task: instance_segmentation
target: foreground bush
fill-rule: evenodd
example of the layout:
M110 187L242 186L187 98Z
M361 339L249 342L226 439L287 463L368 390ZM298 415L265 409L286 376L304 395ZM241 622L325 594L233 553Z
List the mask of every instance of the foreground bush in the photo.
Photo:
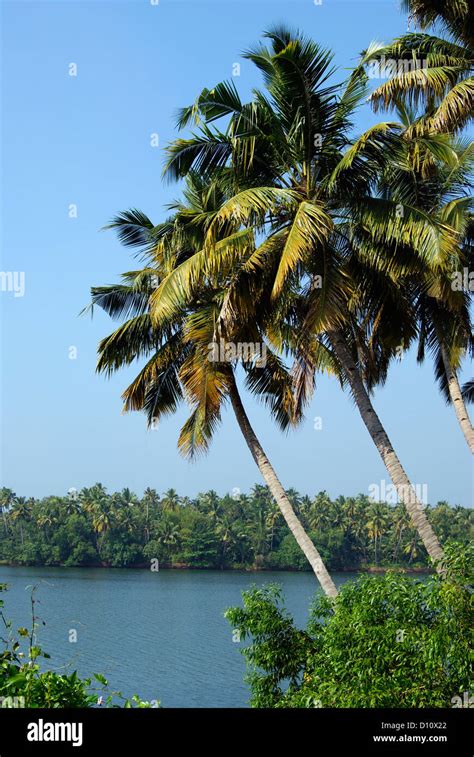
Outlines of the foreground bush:
M252 707L451 707L467 701L470 682L470 647L472 620L472 553L456 545L446 547L446 573L444 578L434 576L425 581L392 574L381 577L364 577L342 586L335 602L319 595L314 602L306 630L297 630L290 615L285 611L279 587L254 588L243 593L244 608L230 608L225 615L242 639L248 638L252 641L243 651L250 669L249 678Z
M52 708L73 707L92 707L102 705L108 707L137 707L142 708L153 707L151 703L143 701L136 695L130 699L124 698L120 692L110 691L107 680L100 674L94 674L92 678L80 679L75 671L68 675L57 673L51 670L41 670L40 659L49 660L50 656L37 645L36 639L37 619L35 615L35 594L33 589L32 596L32 626L30 630L23 628L14 629L11 621L6 619L3 613L4 602L0 599L0 624L4 627L0 632L0 707ZM4 591L7 587L0 583L0 591Z

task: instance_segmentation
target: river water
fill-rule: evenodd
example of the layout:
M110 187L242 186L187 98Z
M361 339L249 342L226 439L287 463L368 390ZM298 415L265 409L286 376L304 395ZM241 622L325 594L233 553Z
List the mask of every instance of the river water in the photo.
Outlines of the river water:
M51 668L72 673L75 668L82 677L95 672L104 673L112 687L129 696L135 693L148 700L160 700L164 707L247 707L249 692L244 680L245 661L239 650L241 644L234 642L231 628L223 616L226 608L241 604L241 591L255 584L278 583L282 587L287 607L298 625L304 626L311 600L319 587L312 573L175 570L152 571L120 569L0 567L0 583L7 583L10 590L0 595L5 602L4 615L13 619L14 625L31 627L31 587L38 586L36 612L41 620L37 639L43 650L51 654ZM356 574L333 574L337 586Z

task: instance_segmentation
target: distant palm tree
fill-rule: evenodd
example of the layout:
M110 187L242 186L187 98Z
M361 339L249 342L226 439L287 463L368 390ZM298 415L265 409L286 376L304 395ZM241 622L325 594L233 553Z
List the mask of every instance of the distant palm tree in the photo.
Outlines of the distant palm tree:
M21 544L24 544L23 524L28 522L31 520L32 510L31 501L23 497L17 497L10 511L10 517L13 522L18 522L20 530Z
M37 518L36 522L39 528L44 529L45 537L47 542L49 539L51 530L57 522L57 514L53 508L47 503L43 503L39 512Z
M329 528L331 524L331 514L332 502L327 492L324 491L317 494L313 501L307 517L308 523L312 530L323 532Z
M416 531L412 531L411 534L412 534L408 542L405 546L403 551L407 555L409 555L409 564L411 564L415 558L419 556L420 548L420 540L418 535Z
M104 503L94 502L88 508L92 516L92 525L96 534L105 534L111 527L113 522L111 512L105 501ZM99 553L101 544L99 542L98 547Z
M116 513L114 519L114 526L116 521L116 523L119 527L123 528L126 532L131 533L134 531L135 524L135 520L133 508L130 504L127 506L122 506Z
M145 509L145 543L148 543L150 539L150 508L152 511L157 509L160 499L159 495L153 488L147 487L144 492L142 500L142 504Z
M8 534L8 525L6 515L9 510L16 499L16 494L12 490L5 487L0 488L0 510L2 514L3 524L4 522L4 529L7 536Z
M290 488L286 490L287 496L293 507L296 513L299 515L301 511L301 496L294 488Z
M387 529L388 522L386 513L382 503L373 503L369 510L369 520L367 523L367 528L369 535L374 541L374 556L375 564L378 565L378 548L381 538Z
M364 525L366 518L367 503L360 497L350 497L345 499L343 506L343 513L342 524L346 533L348 532L353 533L356 538L360 541L361 537L365 536Z
M171 488L164 493L161 502L161 506L164 512L174 512L179 507L180 503L180 499L178 494L175 489Z
M167 518L163 518L157 528L154 537L158 543L164 546L170 556L174 552L179 545L181 536L179 526Z
M400 505L397 505L393 512L393 526L394 530L395 546L393 554L393 561L396 562L397 560L403 537L405 531L409 529L410 525L410 519L404 507Z
M331 509L331 520L335 527L344 528L346 523L346 517L347 513L345 500L343 496L339 496L337 499L332 502Z
M137 505L139 501L138 496L127 487L125 487L122 491L114 496L115 501L118 506L131 507Z
M107 495L105 488L99 483L88 489L81 490L81 499L83 503L83 509L90 515L93 529L96 536L96 546L99 556L102 552L103 542L106 534L112 527L116 519L113 502Z
M268 510L266 518L266 526L270 533L270 551L273 551L275 531L275 527L279 520L281 516L281 512L276 504L273 499L272 499L268 506Z
M229 552L239 552L239 542L241 551L247 536L241 528L237 527L233 519L227 514L223 514L219 519L216 526L216 533L222 546L222 557L225 562L226 557Z
M221 501L216 491L214 490L210 490L199 497L199 502L204 512L208 513L213 520L217 521L221 514L222 510Z
M68 517L72 515L80 513L82 508L79 498L73 496L69 496L64 499L61 505L61 509Z

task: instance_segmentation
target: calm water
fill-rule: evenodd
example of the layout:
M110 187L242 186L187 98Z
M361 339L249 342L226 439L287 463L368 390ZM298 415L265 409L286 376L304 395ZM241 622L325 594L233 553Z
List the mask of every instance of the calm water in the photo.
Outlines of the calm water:
M318 587L311 573L247 573L243 572L166 570L155 573L143 570L82 569L66 568L8 568L0 566L0 583L7 583L10 588L3 596L5 616L13 619L15 626L31 626L30 597L32 585L38 585L36 612L45 623L38 632L40 646L51 654L54 668L70 672L75 669L82 675L100 672L105 674L113 688L128 696L136 693L148 700L158 699L167 707L242 707L247 705L248 691L243 681L245 662L239 651L239 644L232 642L232 630L223 616L226 607L241 604L241 591L253 584L261 585L277 581L283 588L287 607L299 625L305 625L309 604ZM336 585L354 577L355 573L334 575ZM77 643L69 642L69 629L77 629Z

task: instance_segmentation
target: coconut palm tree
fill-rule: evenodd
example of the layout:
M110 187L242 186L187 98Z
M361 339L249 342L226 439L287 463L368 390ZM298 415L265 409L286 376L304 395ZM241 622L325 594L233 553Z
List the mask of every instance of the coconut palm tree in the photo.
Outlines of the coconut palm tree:
M375 444L393 483L396 488L399 498L404 505L432 560L439 565L443 552L437 537L426 515L423 503L419 500L416 491L407 475L378 415L375 410L367 389L363 381L354 357L345 340L341 335L333 335L333 342L334 349L351 389L353 396L365 425Z
M117 524L117 526L127 532L132 533L135 527L135 514L132 505L126 505L120 507L114 511L113 525Z
M222 513L222 508L221 501L216 491L210 490L199 497L199 502L201 507L205 513L209 514L214 521L218 520Z
M57 513L54 507L52 507L50 502L43 500L36 520L37 525L40 529L44 529L45 537L46 541L48 541L52 529L57 522Z
M369 521L367 523L367 528L369 535L374 541L374 556L375 564L378 565L378 548L381 538L386 531L388 523L385 509L382 503L373 503L370 508L368 513L369 517Z
M269 541L270 551L273 551L275 534L275 528L281 517L281 513L278 507L272 498L268 505L266 520L266 526L269 533Z
M66 498L62 500L61 509L68 517L72 515L77 514L81 512L81 503L79 499L75 493L72 497L69 493Z
M99 483L88 489L83 489L80 496L83 506L84 511L90 515L93 529L95 534L96 548L99 555L101 555L104 539L106 534L112 527L116 519L116 512L112 500L108 496L104 487Z
M153 488L147 487L144 492L142 500L142 504L145 509L145 543L148 543L150 539L150 508L155 511L157 507L160 499L158 493Z
M316 497L307 516L308 525L312 530L324 532L327 529L332 526L331 513L330 507L322 506Z
M416 531L412 531L410 538L403 550L404 554L409 555L409 564L411 565L413 561L419 555L420 549L420 540L418 535Z
M233 519L227 514L223 513L216 522L215 531L219 539L222 549L222 560L225 564L227 556L230 552L237 552L239 541L245 536L241 530L236 530Z
M31 520L32 511L31 500L28 500L24 497L17 497L10 511L10 517L13 522L18 522L20 530L21 545L24 545L24 540L23 525Z
M125 410L145 410L151 425L163 415L174 411L181 399L186 398L194 409L181 430L178 446L184 455L191 457L207 449L221 414L221 406L229 400L247 445L298 544L304 552L327 596L336 596L337 590L315 546L304 530L276 474L251 425L241 399L234 373L237 360L220 356L210 359L210 347L225 339L227 344L258 343L261 339L254 325L253 303L256 293L249 289L246 297L235 301L227 276L215 276L181 307L173 308L175 279L169 284L173 270L183 265L191 268L205 257L202 250L204 231L225 198L221 183L191 175L184 193L187 204L173 204L174 217L155 229L149 220L137 211L130 211L117 217L110 226L118 229L120 239L126 244L140 247L148 263L147 268L125 274L121 286L92 288L92 308L97 304L112 316L127 316L128 320L99 345L98 371L110 374L139 357L148 356L148 362L124 393ZM253 391L271 402L275 418L285 428L292 420L292 401L289 378L278 358L269 351L266 366L256 366L252 353L240 360L247 374L248 384ZM231 258L244 248L253 251L253 231L232 231L232 227L241 224L237 218L224 224L225 246L215 239L213 247ZM229 311L238 306L239 317L245 310L248 316L223 329L220 317L223 308ZM167 292L168 301L161 306L163 290Z
M133 507L138 504L139 500L136 494L127 487L125 487L122 491L114 495L115 502L118 507Z
M458 377L458 370L462 357L472 344L472 335L460 327L454 314L428 296L419 295L419 308L423 316L421 323L418 356L419 363L423 360L425 353L425 344L428 344L434 356L435 366L435 374L441 391L447 403L453 407L460 427L470 451L474 454L474 429L467 410L465 393L461 388ZM470 311L466 310L466 316Z
M164 546L169 556L178 548L180 541L180 533L179 526L167 517L165 517L160 522L156 530L156 533L154 537L158 543Z
M469 306L472 294L459 283L462 271L468 268L472 258L473 221L472 214L472 200L469 191L474 159L473 144L444 135L437 135L425 127L422 119L416 120L413 112L401 106L397 110L403 129L403 137L396 160L389 166L383 181L382 188L385 194L393 199L417 205L422 211L443 223L448 223L458 237L458 252L442 270L419 269L413 276L404 276L400 286L410 289L410 299L414 305L413 315L417 318L418 361L422 363L427 347L433 355L436 379L447 402L452 404L460 426L470 450L474 453L474 432L462 394L457 375L462 358L473 346Z
M441 262L456 251L456 239L452 229L409 204L379 196L374 190L387 163L401 146L401 126L382 122L353 141L349 137L352 114L365 95L367 79L360 68L352 75L342 93L327 81L332 73L330 54L302 36L279 27L267 33L271 48L260 47L245 54L264 74L267 92L256 91L250 104L242 103L233 84L223 83L201 93L194 104L181 112L178 125L183 126L194 120L202 126L191 138L176 140L169 148L165 173L176 178L196 169L210 173L231 166L234 191L209 223L206 238L207 254L179 266L155 292L151 305L169 313L183 306L211 268L232 269L234 296L240 282L248 288L252 273L262 284L258 315L269 343L297 354L295 370L298 408L307 400L313 388L315 369L333 371L350 389L363 420L401 497L432 559L439 562L443 552L414 489L371 402L354 330L362 331L361 320L375 322L392 303L403 312L404 297L396 283L397 272ZM251 228L265 237L250 256L231 256L211 243L215 235L232 218L243 232ZM226 308L218 317L227 326L233 319L232 308ZM213 123L226 116L229 122L223 133ZM389 354L377 375L383 380Z
M411 19L421 30L403 35L387 45L373 43L361 55L361 65L367 67L371 76L389 76L388 80L375 89L370 98L374 109L396 107L402 100L405 104L422 108L426 120L431 128L439 132L454 132L465 127L472 117L474 101L474 80L472 76L472 68L474 56L474 16L472 3L468 0L404 0L403 4ZM435 34L436 28L442 30L442 36Z
M400 549L404 533L410 527L410 520L406 511L401 505L397 505L393 513L393 526L394 530L395 546L393 554L393 562L396 563Z
M332 502L331 507L331 522L336 528L340 528L344 529L346 525L346 515L345 500L343 496L339 496L337 499Z
M5 533L8 537L8 532L7 513L10 509L14 503L16 499L16 494L10 489L6 487L0 487L0 509L1 510Z
M173 512L177 510L180 504L180 498L178 494L175 489L171 488L164 493L161 502L161 507L164 512Z

